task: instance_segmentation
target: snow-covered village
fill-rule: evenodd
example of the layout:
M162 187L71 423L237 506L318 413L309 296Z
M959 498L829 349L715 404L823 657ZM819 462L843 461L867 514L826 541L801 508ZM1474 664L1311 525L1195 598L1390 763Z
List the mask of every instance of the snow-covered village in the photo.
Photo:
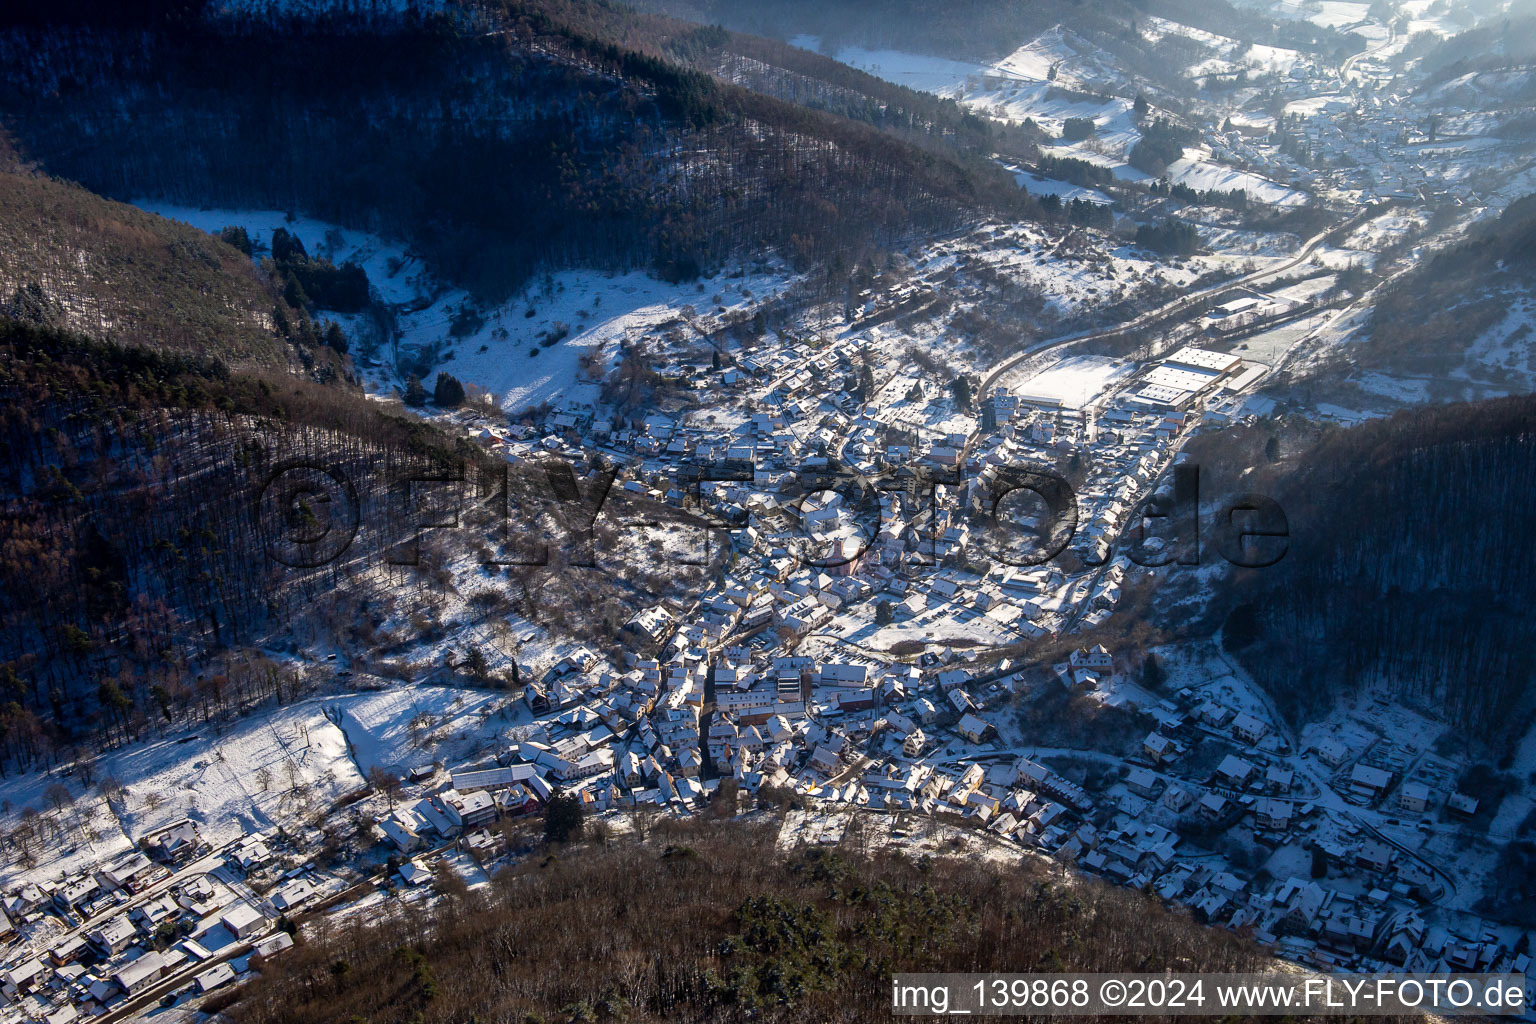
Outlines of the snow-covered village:
M769 829L783 855L808 848L1035 865L1069 886L1118 886L1305 971L1526 974L1536 917L1536 731L1519 626L1508 626L1528 558L1466 584L1449 568L1411 585L1318 545L1319 521L1354 537L1415 492L1309 469L1315 451L1372 468L1433 443L1391 433L1425 408L1513 401L1533 390L1532 291L1514 240L1473 297L1446 298L1427 277L1503 249L1536 179L1529 56L1484 60L1501 26L1533 24L1517 2L1254 0L1222 8L1272 27L1256 37L1155 4L1125 28L1157 74L1106 43L1102 25L1055 22L986 60L819 21L795 30L796 4L732 21L711 4L639 4L640 11L777 38L707 56L709 80L774 96L782 66L836 89L887 90L992 140L982 159L1031 206L1028 217L988 210L830 260L769 243L678 272L554 256L498 294L441 268L418 237L322 205L282 207L123 173L111 181L128 221L228 243L219 260L278 282L246 310L264 337L289 329L312 380L356 389L358 411L307 419L256 455L258 433L313 400L270 377L161 429L206 446L101 441L110 469L85 469L89 445L63 415L12 474L9 518L119 473L137 474L117 512L164 517L164 537L127 541L95 505L76 578L35 554L38 532L3 527L8 640L0 664L0 1022L243 1020L238 991L300 948L485 893L576 837L605 844L736 822ZM28 267L0 252L0 291L68 328L139 322L92 299L66 297L67 258L26 305ZM1468 601L1430 629L1408 614L1346 619L1417 586ZM1443 525L1521 502L1515 477L1501 498L1446 486L1426 508ZM25 117L16 134L59 175L97 186ZM59 606L42 588L55 579L83 587L80 625L35 626ZM315 266L364 283L359 302L325 304ZM230 517L162 512L190 493L229 496ZM293 466L311 475L290 508L263 505ZM1456 560L1473 565L1501 544L1493 527ZM259 6L232 4L222 15L257 33ZM231 599L234 561L258 596ZM1497 432L1479 426L1446 443L1471 446ZM1430 642L1478 653L1431 661ZM1503 473L1485 451L1456 464Z

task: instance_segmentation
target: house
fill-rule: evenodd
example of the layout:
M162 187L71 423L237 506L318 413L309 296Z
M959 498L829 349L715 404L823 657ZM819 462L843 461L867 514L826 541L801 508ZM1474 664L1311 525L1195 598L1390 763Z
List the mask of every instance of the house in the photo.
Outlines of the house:
M79 959L86 947L86 938L75 934L54 947L50 951L49 956L54 965L62 967Z
M1246 785L1255 770L1252 764L1234 755L1227 755L1217 768L1217 775L1219 780L1233 786L1240 788Z
M253 944L254 954L265 958L292 947L294 938L285 930L278 930Z
M1249 714L1245 713L1237 716L1231 724L1232 731L1235 737L1250 744L1256 744L1269 732L1269 725Z
M969 682L969 675L961 669L951 669L936 675L936 682L942 692L948 693Z
M1227 814L1231 803L1223 796L1214 793L1206 795L1199 801L1196 812L1201 819L1211 823L1217 822Z
M234 980L236 976L233 967L228 963L222 963L197 975L194 980L199 994L204 994Z
M385 818L376 819L376 824L389 843L397 850L404 853L410 853L424 843L417 829L426 829L426 823L417 819L409 810L399 810Z
M1392 848L1386 844L1375 840L1365 840L1356 854L1356 862L1361 866L1374 871L1383 872L1390 870L1394 856Z
M264 930L268 920L260 912L250 905L242 903L220 917L225 927L235 938L243 940L256 933Z
M1316 749L1319 759L1330 767L1337 768L1350 758L1351 748L1345 740L1337 736L1331 736L1320 743Z
M303 904L316 895L316 891L311 881L306 878L299 878L270 895L269 899L274 909L285 914Z
M165 968L165 959L160 952L150 951L116 971L112 976L112 980L126 993L131 996L149 987L152 982L159 978Z
M836 694L836 703L839 710L847 712L866 710L873 707L875 703L875 692L873 688L862 688L855 690L839 690Z
M521 817L538 812L542 802L529 785L520 784L495 794L494 798L499 812L512 817Z
M1143 752L1156 764L1173 755L1175 748L1174 742L1168 737L1158 732L1152 732L1143 741Z
M1449 812L1463 818L1469 818L1476 814L1479 804L1478 799L1466 794L1458 792L1452 795L1447 802L1447 808Z
M1271 793L1280 794L1288 793L1292 788L1294 777L1293 769L1278 765L1274 765L1267 768L1265 774L1265 790Z
M1112 669L1113 661L1109 651L1101 644L1097 644L1090 648L1080 649L1073 652L1070 657L1070 664L1073 669L1085 669L1098 672L1108 672Z
M1392 774L1380 768L1359 764L1354 767L1350 775L1350 785L1352 790L1364 796L1375 799L1381 796L1390 786L1393 778Z
M32 913L49 901L49 896L36 883L23 886L14 893L5 898L3 905L4 912L11 917L23 917Z
M145 934L152 934L163 921L174 921L181 917L184 908L169 894L162 894L156 898L149 900L130 911L129 916Z
M1154 798L1160 785L1160 780L1154 773L1144 768L1137 767L1130 770L1125 780L1126 787L1136 795L1149 799Z
M822 666L817 676L817 684L825 686L865 687L868 670L865 665L829 663Z
M1213 700L1206 700L1195 709L1194 713L1198 720L1213 729L1224 728L1235 716L1235 712L1230 708Z
M1302 931L1310 930L1321 912L1331 901L1331 894L1313 881L1296 888L1287 906L1287 911L1283 919L1290 925Z
M100 886L94 878L86 877L67 884L54 892L53 897L55 908L61 912L75 910L97 899L101 894Z
M269 862L273 856L271 849L267 846L265 838L258 834L244 836L227 856L227 860L231 861L244 872L248 873Z
M43 982L45 975L45 967L40 959L29 959L0 973L0 986L8 993L30 991Z
M1399 805L1403 810L1415 813L1427 810L1431 796L1431 792L1428 786L1420 782L1405 782L1400 788L1398 794Z
M443 813L458 829L472 829L493 821L496 816L496 805L493 796L484 790L463 794L454 789L448 789L437 795L436 801Z
M1276 831L1284 831L1290 827L1293 808L1290 801L1272 798L1264 798L1255 802L1254 809L1256 823L1261 828Z
M809 759L809 766L828 774L836 773L841 767L841 762L836 754L825 746L818 745L812 752Z
M126 889L130 891L137 891L153 868L153 863L140 851L131 851L97 871L101 879L114 889Z
M191 859L199 845L199 837L195 823L188 819L183 819L141 838L140 845L150 856L164 863L181 864Z
M992 729L991 725L972 714L967 713L962 715L956 726L957 731L968 740L974 743L980 743Z
M396 875L405 886L417 887L430 883L433 878L433 871L417 860L413 860L404 864L397 870Z
M451 772L450 777L452 790L462 794L466 794L488 789L504 788L523 782L537 772L532 764L517 764L510 766L491 769Z
M80 1018L79 1011L73 1003L67 1003L54 1009L43 1017L37 1018L45 1024L72 1024Z
M922 752L927 742L927 738L920 728L915 728L904 738L902 746L904 755L911 758L918 757Z
M1176 812L1180 812L1187 808L1193 801L1193 796L1188 790L1176 785L1171 785L1163 792L1162 803L1168 808Z

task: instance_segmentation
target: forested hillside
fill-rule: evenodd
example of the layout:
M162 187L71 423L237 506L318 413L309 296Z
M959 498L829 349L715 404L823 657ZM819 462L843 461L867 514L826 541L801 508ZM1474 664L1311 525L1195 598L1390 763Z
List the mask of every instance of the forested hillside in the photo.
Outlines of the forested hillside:
M0 316L0 473L7 497L0 505L0 773L68 760L145 736L154 729L239 712L267 699L284 700L288 680L260 651L297 642L346 643L380 672L395 655L510 613L600 645L612 643L635 608L693 585L708 566L656 568L624 548L612 532L624 511L611 502L600 546L616 560L588 573L568 570L582 553L563 538L586 530L596 512L579 498L594 485L556 480L487 460L424 423L342 387L280 373L242 376L212 358L154 353ZM517 670L491 646L469 657L471 681L485 683ZM422 531L452 507L459 530ZM526 540L547 537L547 556Z
M66 327L126 343L163 350L216 356L232 364L289 365L301 355L335 371L341 364L313 342L295 347L278 333L276 316L296 326L304 319L243 252L198 230L157 217L24 167L0 137L0 313L38 324Z
M997 59L1058 24L1114 55L1130 71L1161 84L1177 86L1189 59L1191 39L1169 35L1152 42L1137 31L1150 15L1162 17L1231 37L1327 55L1353 52L1364 47L1361 39L1299 20L1276 19L1217 0L1153 0L1142 4L1117 0L1090 4L1061 0L1026 2L971 0L937 5L919 0L862 0L833 4L807 0L770 0L746 5L724 0L642 0L640 6L707 23L719 23L744 31L786 39L806 33L820 38L824 47L858 45L970 59Z
M1536 57L1536 16L1513 9L1508 16L1494 19L1444 40L1429 33L1421 33L1410 40L1408 52L1424 52L1424 67L1431 72L1431 81L1441 81L1475 72L1505 69L1519 70ZM1531 96L1536 84L1526 81L1523 88L1524 95Z
M1301 717L1326 708L1340 693L1372 688L1401 701L1432 709L1497 755L1524 732L1536 698L1536 627L1528 612L1536 601L1536 547L1529 542L1536 525L1536 397L1525 396L1480 403L1429 407L1330 434L1296 458L1297 467L1275 494L1288 516L1291 533L1288 552L1278 565L1249 573L1225 628L1225 644L1290 714Z
M661 826L648 843L629 838L536 856L502 872L488 890L458 892L431 909L419 904L392 914L352 915L349 924L266 965L260 979L225 1011L239 1024L328 1024L355 1019L384 1024L533 1020L726 1021L890 1020L892 971L1159 971L1195 965L1210 971L1258 970L1266 960L1259 948L1229 933L1203 928L1139 891L1112 888L1088 878L1065 879L1040 861L993 865L973 851L952 857L862 856L855 847L774 853L776 827L705 824Z
M728 56L726 41L678 22L598 3L542 1L425 14L341 7L307 18L270 10L136 26L16 24L0 34L0 118L43 166L111 196L289 209L408 239L443 276L493 296L513 291L533 270L555 266L645 267L675 279L767 243L799 262L849 260L901 238L969 223L990 210L1022 212L1029 202L989 157L993 140L987 127L953 107L823 63L818 80L792 68L741 76L764 93L715 77L759 51ZM815 100L800 107L769 93Z
M1466 240L1438 253L1407 275L1383 289L1372 312L1370 340L1361 353L1366 361L1408 373L1444 371L1449 361L1459 359L1479 334L1502 321L1509 311L1508 295L1512 290L1526 292L1536 283L1536 196L1528 196L1509 205L1500 215L1472 229Z

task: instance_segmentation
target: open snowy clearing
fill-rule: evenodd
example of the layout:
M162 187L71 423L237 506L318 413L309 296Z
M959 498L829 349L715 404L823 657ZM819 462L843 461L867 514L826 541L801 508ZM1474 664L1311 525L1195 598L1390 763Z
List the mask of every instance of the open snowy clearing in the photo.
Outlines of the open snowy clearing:
M1197 190L1225 192L1240 190L1246 191L1250 200L1283 207L1304 205L1308 198L1307 193L1281 185L1259 175L1215 163L1196 155L1183 158L1168 166L1168 176L1171 180ZM1198 149L1197 154L1206 152Z
M522 294L494 307L479 308L469 292L440 284L402 244L310 217L292 216L284 211L188 207L151 200L136 200L138 207L213 233L230 224L244 227L259 249L269 245L273 232L280 227L297 236L311 255L361 265L381 300L396 308L399 336L393 348L407 358L414 353L434 371L443 370L495 397L508 413L547 403L576 408L594 403L599 395L601 378L617 359L619 344L672 324L686 324L697 316L719 316L751 307L786 286L790 275L782 271L682 284L669 284L638 271L620 275L591 271L566 271L531 281ZM388 395L402 383L394 370L390 345L371 355L353 349L370 392ZM333 316L353 333L363 317ZM476 315L461 317L458 332L454 331L455 316L469 307Z
M398 683L385 690L328 696L277 708L267 705L236 723L180 732L119 748L96 761L96 779L116 779L123 791L110 805L96 786L82 792L76 780L36 772L0 781L0 796L11 809L49 810L46 787L62 780L76 800L57 815L62 825L59 839L30 866L11 859L0 871L0 887L8 888L82 871L130 849L144 835L185 817L197 823L201 837L215 847L246 834L278 825L294 826L365 783L365 773L375 766L413 766L467 756L479 751L504 722L490 716L507 698L487 691Z

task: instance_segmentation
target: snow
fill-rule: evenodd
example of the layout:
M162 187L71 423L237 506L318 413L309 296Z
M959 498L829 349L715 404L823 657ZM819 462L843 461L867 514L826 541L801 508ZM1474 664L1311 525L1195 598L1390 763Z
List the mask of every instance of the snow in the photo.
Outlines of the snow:
M419 727L412 727L412 721L435 723L430 731L445 737L477 737L485 725L482 716L500 707L507 697L483 691L403 684L381 691L325 699L329 711L339 718L339 727L350 745L357 764L364 773L376 767L391 768L415 767L444 757L441 750L418 743Z
M789 283L789 274L780 270L689 284L671 284L638 272L616 275L593 271L564 271L530 283L523 294L497 306L480 309L469 292L438 283L405 246L379 236L280 211L189 207L149 200L134 201L141 208L213 233L228 225L244 226L257 245L268 245L273 231L281 226L297 236L311 255L361 264L382 301L397 307L399 336L396 346L401 353L424 352L434 371L442 370L493 395L508 414L545 403L578 406L596 401L602 375L616 363L620 341L636 339L667 324L691 320L695 304L719 316L755 306L758 295L769 296ZM376 364L354 348L370 393L389 395L402 383L392 366ZM466 305L475 307L484 323L458 338L449 333L454 314ZM361 317L332 316L352 331ZM377 353L377 360L389 362L388 347Z
M95 790L75 794L76 804L64 811L65 833L75 845L55 847L33 868L11 861L0 872L0 886L13 886L81 870L127 850L143 835L185 817L197 822L202 839L216 846L280 821L294 821L364 783L348 754L344 736L327 721L318 705L312 702L276 708L242 720L226 733L182 734L128 746L98 759L97 779L113 777L123 784L123 799L113 807ZM0 782L0 794L13 807L47 808L43 789L54 780L45 775L25 775Z
M1019 48L995 65L996 70L1021 78L1042 81L1048 80L1052 67L1056 67L1060 78L1060 64L1078 56L1078 51L1068 44L1059 27L1040 36Z
M1502 837L1514 836L1518 828L1528 815L1536 812L1536 799L1533 795L1531 786L1517 788L1506 794L1489 828L1490 834ZM1536 723L1528 730L1515 752L1511 770L1517 778L1528 779L1536 775Z
M1104 356L1084 355L1066 359L1015 386L1015 393L1031 399L1054 399L1067 408L1080 409L1088 405L1113 382L1128 376L1134 371L1134 365Z
M1259 175L1211 162L1198 156L1187 156L1168 166L1168 176L1171 180L1201 191L1215 190L1224 192L1240 189L1246 191L1250 200L1280 206L1302 206L1307 200L1307 193L1281 185Z
M1010 170L1014 171L1016 182L1029 193L1033 195L1057 195L1065 202L1079 199L1103 205L1111 205L1113 201L1103 193L1093 189L1054 179L1044 177L1010 166Z
M375 766L411 766L466 757L484 750L504 720L491 714L508 700L505 694L414 684L396 684L387 689L314 698L283 707L268 707L223 730L184 731L112 752L97 760L96 779L114 778L123 784L123 799L114 808L94 789L82 794L72 780L68 781L77 801L63 812L65 839L29 868L12 860L0 870L0 888L82 871L129 849L145 834L187 816L197 823L201 838L216 848L243 835L281 824L293 826L365 783L365 773ZM50 808L43 790L56 779L44 774L29 774L0 781L0 797L14 807Z
M983 72L985 65L893 50L872 50L855 46L839 48L832 56L839 61L891 82L917 90L943 95L951 95L964 88L967 80ZM807 50L821 51L820 39L812 35L799 35L789 40L790 44Z
M1238 40L1159 17L1151 17L1141 24L1141 35L1149 41L1155 42L1169 35L1182 36L1211 48L1216 55L1185 70L1186 76L1195 77L1209 73L1244 69L1255 73L1286 75L1304 58L1297 50L1256 43L1246 47Z
M1070 117L1091 117L1106 122L1124 114L1132 105L1127 98L1087 99L1062 91L1071 89L1099 92L1128 80L1109 55L1057 26L1030 41L1000 60L991 63L967 62L895 50L872 50L855 46L843 46L831 54L837 60L892 82L954 99L978 113L1000 120L1021 122L1031 118L1047 129L1059 133L1063 121ZM803 34L792 39L792 44L808 49L821 49L819 38Z
M1298 50L1261 44L1254 44L1241 56L1241 62L1248 67L1275 74L1287 74L1302 57Z
M1314 4L1309 4L1307 19L1314 24L1327 28L1346 29L1368 19L1369 3L1342 2L1338 0L1320 0Z
M365 270L371 283L385 302L403 302L415 297L421 286L419 265L404 245L364 232L343 228L333 223L276 210L194 207L141 198L132 200L132 204L149 212L213 233L227 226L243 226L256 246L268 246L275 230L282 227L300 239L310 256L323 256L339 264L348 261L356 262Z

